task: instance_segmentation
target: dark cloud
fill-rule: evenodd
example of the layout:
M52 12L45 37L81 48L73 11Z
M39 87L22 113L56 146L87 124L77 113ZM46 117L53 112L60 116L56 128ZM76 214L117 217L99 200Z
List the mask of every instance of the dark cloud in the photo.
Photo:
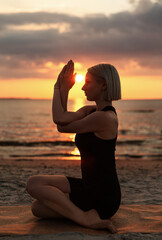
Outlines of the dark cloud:
M18 13L4 14L0 14L0 27L3 28L8 25L16 25L20 26L21 25L35 23L35 24L39 24L46 23L44 24L55 23L60 23L67 22L73 24L78 22L79 23L80 23L80 19L77 17L69 15L57 13L41 12L35 12L31 13L27 12L28 13L23 12L25 13Z
M51 61L57 64L62 61L72 58L76 61L89 62L100 62L113 60L119 62L133 60L139 63L139 65L147 67L154 66L155 69L161 68L162 60L162 46L161 42L162 36L162 5L159 3L151 3L150 1L142 0L133 12L122 12L108 16L101 14L87 15L83 17L78 17L64 14L43 12L31 13L0 14L0 27L1 31L0 36L0 65L0 76L5 78L5 72L1 70L6 67L15 68L26 68L26 64L30 66L31 62L35 62L35 67L49 61ZM26 30L22 27L29 24L47 24L48 29L36 30ZM67 23L69 27L64 31L51 27L51 24L59 25ZM37 73L32 75L37 77ZM7 73L6 78L10 74ZM21 26L22 28L15 28ZM141 6L141 12L139 10Z

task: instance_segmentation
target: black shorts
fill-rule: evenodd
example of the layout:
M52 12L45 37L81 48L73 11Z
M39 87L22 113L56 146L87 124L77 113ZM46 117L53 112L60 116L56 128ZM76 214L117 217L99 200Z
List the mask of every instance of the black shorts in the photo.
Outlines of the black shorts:
M117 198L111 195L99 193L95 188L88 187L83 181L83 180L79 178L67 177L68 180L70 184L71 189L71 193L69 194L70 198L71 201L77 206L84 211L87 211L91 209L95 209L98 213L101 219L107 219L111 217L115 214L119 207L120 203L120 196Z

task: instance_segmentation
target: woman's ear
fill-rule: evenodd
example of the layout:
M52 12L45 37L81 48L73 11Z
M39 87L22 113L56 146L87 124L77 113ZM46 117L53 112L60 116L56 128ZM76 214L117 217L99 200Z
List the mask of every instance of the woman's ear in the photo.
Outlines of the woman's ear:
M102 89L105 91L107 88L107 84L105 79L103 82Z

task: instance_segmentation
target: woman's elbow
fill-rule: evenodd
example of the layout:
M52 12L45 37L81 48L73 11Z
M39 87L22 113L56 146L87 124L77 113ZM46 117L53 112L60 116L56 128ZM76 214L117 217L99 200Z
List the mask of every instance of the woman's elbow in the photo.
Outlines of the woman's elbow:
M58 124L58 119L53 115L52 114L52 119L55 124Z
M63 119L61 120L53 119L53 122L57 125L63 126L69 124L69 122L68 122Z
M63 131L64 133L63 128L61 125L57 124L57 130L62 133Z
M52 117L53 121L56 125L60 124L58 125L62 125L63 121L60 119L61 118L53 114Z
M54 118L53 116L53 122L57 125L63 125L62 121L57 119L58 118Z
M59 121L55 119L53 119L53 121L57 126L59 123Z

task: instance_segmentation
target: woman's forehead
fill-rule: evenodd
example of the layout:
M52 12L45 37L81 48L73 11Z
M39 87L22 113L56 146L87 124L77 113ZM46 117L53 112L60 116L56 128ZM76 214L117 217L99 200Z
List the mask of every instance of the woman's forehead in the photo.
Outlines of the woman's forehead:
M93 79L94 79L94 75L88 72L86 74L86 78Z

